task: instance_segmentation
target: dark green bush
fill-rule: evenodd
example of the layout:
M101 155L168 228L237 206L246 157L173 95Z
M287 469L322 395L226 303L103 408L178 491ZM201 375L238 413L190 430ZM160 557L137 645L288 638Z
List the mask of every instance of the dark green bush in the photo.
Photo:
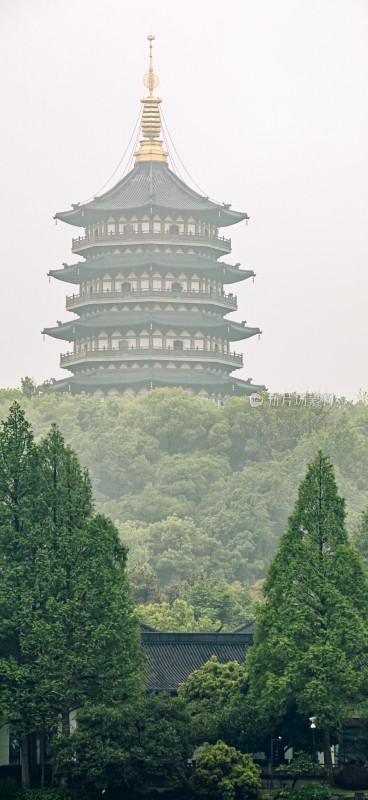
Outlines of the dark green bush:
M291 800L330 800L331 796L331 792L328 786L320 783L314 782L303 784L301 786L296 788L291 792L290 796Z

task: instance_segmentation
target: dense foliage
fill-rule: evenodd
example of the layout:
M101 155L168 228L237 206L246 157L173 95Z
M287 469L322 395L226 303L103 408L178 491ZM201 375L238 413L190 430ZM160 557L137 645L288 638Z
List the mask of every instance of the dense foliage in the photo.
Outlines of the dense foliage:
M206 744L201 747L196 757L196 767L191 782L193 789L201 797L205 797L211 800L257 800L260 795L260 770L254 763L250 755L244 754L232 747L219 740L215 745Z
M8 721L21 742L22 779L25 788L37 784L36 751L36 734L40 739L42 781L44 777L46 736L53 743L60 727L63 738L70 737L71 712L96 704L119 707L133 697L139 686L140 648L138 623L135 615L126 573L126 551L112 522L100 514L94 513L89 479L72 450L65 446L63 438L56 426L36 445L29 425L20 406L15 402L0 430L0 715Z
M196 618L207 616L230 630L235 616L222 616L216 606L197 609L191 586L200 575L215 584L223 580L228 584L248 586L264 575L285 526L307 464L319 448L328 453L334 462L339 490L346 498L349 530L358 529L362 511L368 507L368 408L363 402L352 404L337 402L330 406L319 404L298 405L295 398L275 407L265 401L261 407L251 408L248 398L232 398L221 408L178 389L157 390L138 398L110 398L104 401L84 396L74 397L49 393L37 396L25 379L22 393L13 391L0 391L0 418L6 416L12 399L17 398L25 408L37 436L45 435L51 422L55 421L83 464L89 468L98 510L111 516L119 526L122 539L129 548L129 568L138 603L172 602L179 597L193 607ZM241 623L238 613L234 626ZM368 549L366 536L362 544Z
M247 661L250 681L250 694L264 719L268 719L272 731L293 706L307 719L314 715L317 727L323 731L324 761L328 777L332 782L331 738L346 718L363 710L368 693L368 578L359 554L349 540L345 527L344 500L338 495L332 465L320 451L308 468L305 480L300 485L297 503L268 572L264 587L265 603L257 609L254 645L249 652Z
M249 708L247 703L248 681L246 668L236 662L220 663L214 655L209 661L189 676L188 681L179 688L179 697L184 701L190 717L191 738L193 742L199 745L204 742L215 743L220 739L229 745L237 746L245 750L255 750L254 746L256 738L254 734L254 715L253 710ZM248 726L250 734L246 742L246 731Z
M174 789L182 786L185 780L185 770L191 750L189 738L189 718L184 703L164 693L160 695L143 695L122 707L101 707L97 705L78 714L78 726L68 739L62 738L56 743L55 774L67 774L70 781L83 789L89 797L94 791L99 793L119 787L122 792L131 791L144 794L153 789Z

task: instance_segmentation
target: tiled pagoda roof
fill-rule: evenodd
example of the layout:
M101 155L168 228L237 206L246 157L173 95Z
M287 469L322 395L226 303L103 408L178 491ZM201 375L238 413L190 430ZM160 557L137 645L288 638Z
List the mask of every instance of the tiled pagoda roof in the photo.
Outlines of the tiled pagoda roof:
M182 387L199 391L203 390L217 392L224 392L228 395L242 396L265 390L264 386L253 385L250 379L244 380L206 369L189 369L152 367L142 367L133 370L125 369L96 369L91 372L79 372L74 375L53 383L52 389L73 393L93 392L100 388L107 392L111 389L125 390L131 387L138 391L142 388Z
M69 283L80 284L83 280L106 273L115 274L120 270L136 270L143 271L144 269L163 272L170 271L178 274L182 271L190 271L202 275L210 275L215 279L221 280L225 284L235 283L255 276L254 270L245 270L239 269L239 265L234 265L201 256L186 254L146 253L131 253L111 255L103 255L70 265L65 265L63 269L48 271L50 276Z
M55 214L55 218L76 226L82 227L96 219L103 217L110 213L134 212L152 208L154 212L171 210L176 213L183 212L187 215L192 212L220 227L229 226L249 217L245 212L232 211L228 205L216 203L198 193L186 185L165 163L150 161L145 161L136 164L132 170L111 189L102 195L87 203L74 205L71 210Z
M73 341L81 336L103 331L110 332L118 330L122 333L135 328L167 331L173 329L178 335L180 331L189 330L200 331L204 333L214 332L219 336L224 335L230 341L237 341L246 339L261 333L259 328L246 327L244 324L225 319L217 315L202 311L152 312L148 310L137 311L133 310L128 313L112 311L99 312L78 318L51 328L45 328L43 332L56 338L68 341Z

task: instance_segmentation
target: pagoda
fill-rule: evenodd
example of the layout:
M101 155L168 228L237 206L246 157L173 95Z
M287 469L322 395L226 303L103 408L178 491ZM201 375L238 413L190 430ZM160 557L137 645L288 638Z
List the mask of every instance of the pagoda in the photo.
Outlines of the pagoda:
M234 284L254 276L254 272L221 260L231 253L231 240L220 234L220 229L248 219L248 214L232 210L229 205L215 203L188 186L168 167L168 156L161 138L160 98L152 94L159 83L152 66L152 42L155 37L149 36L149 70L143 79L149 93L142 101L141 137L133 169L111 189L87 203L73 205L72 209L55 215L56 219L83 229L85 234L72 239L72 252L83 259L57 270L51 270L48 275L76 286L76 291L66 298L66 310L76 315L69 321L44 329L43 333L73 344L67 352L61 355L60 366L73 374L52 384L56 390L77 394L83 392L99 396L130 393L139 394L157 387L182 387L193 393L220 403L228 396L250 394L260 388L231 374L243 366L242 356L231 351L232 343L259 334L260 330L225 318L227 314L237 309L237 300L233 293L225 293L224 285Z

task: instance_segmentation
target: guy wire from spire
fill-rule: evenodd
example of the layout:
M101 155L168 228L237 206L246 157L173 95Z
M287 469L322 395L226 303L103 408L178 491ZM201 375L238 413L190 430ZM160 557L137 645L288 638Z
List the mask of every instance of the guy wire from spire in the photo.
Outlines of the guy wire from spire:
M140 138L141 132L140 127L138 127L138 128L134 142L133 148L132 148L129 160L127 164L126 170L124 174L125 174L130 171L131 168L133 164L133 159L136 153L136 152ZM143 112L143 107L142 109L142 114Z
M129 149L134 136L138 126L138 136L136 136L134 145L132 153L129 157L128 166L131 161L133 157L136 146L137 139L139 138L140 132L140 125L142 114L143 109L141 107L132 133L126 148L119 162L113 172L103 186L96 192L86 200L79 204L84 205L92 200L102 192L110 182L120 167ZM122 178L124 177L127 171L127 166L123 171Z
M183 179L182 174L176 162L174 157L170 146L170 142L167 135L166 130L164 125L162 125L162 131L164 143L167 150L170 162L173 169L175 173L179 176L182 181Z
M219 202L208 196L202 188L198 186L198 185L194 180L186 168L179 155L176 149L174 142L172 138L167 124L161 107L161 115L163 123L163 128L165 133L167 133L173 148L178 159L187 176L188 176L192 183L203 196L207 197L213 202L217 203ZM166 140L166 146L168 146Z

